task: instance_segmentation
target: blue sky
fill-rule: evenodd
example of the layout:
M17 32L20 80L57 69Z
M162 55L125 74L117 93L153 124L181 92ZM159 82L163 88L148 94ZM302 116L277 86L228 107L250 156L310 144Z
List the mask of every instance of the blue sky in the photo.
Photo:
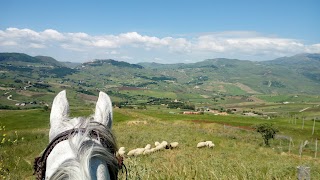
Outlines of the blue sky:
M201 0L197 1L167 0L156 1L146 0L109 1L105 0L90 1L86 0L56 0L52 1L38 0L2 0L0 15L0 52L21 52L33 55L44 55L51 56L61 61L73 61L82 62L94 59L104 59L111 58L135 63L144 61L165 63L186 62L195 62L210 58L222 57L255 60L267 60L283 56L289 56L299 53L320 53L320 1L314 0L241 0Z

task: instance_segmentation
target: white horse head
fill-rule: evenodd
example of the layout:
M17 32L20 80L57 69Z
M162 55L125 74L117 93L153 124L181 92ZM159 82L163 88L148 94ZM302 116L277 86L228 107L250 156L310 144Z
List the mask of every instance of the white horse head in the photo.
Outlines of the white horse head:
M115 156L117 149L114 136L112 135L111 130L113 117L112 116L112 104L108 95L102 92L99 93L99 97L96 106L94 115L88 118L69 118L69 105L66 96L66 91L64 90L59 93L54 99L50 116L50 127L49 138L50 144L36 163L34 167L39 169L34 172L38 174L38 179L75 179L79 180L84 179L116 179L118 171L118 162ZM41 167L41 163L44 165L44 171ZM40 178L39 175L40 171L42 174Z

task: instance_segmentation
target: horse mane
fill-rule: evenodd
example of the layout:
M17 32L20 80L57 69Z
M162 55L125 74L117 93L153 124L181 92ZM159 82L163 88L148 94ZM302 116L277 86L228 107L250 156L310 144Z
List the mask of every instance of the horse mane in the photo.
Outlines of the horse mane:
M90 170L92 170L90 166L91 160L96 159L102 162L106 162L110 176L110 179L117 179L118 169L118 161L115 155L117 148L116 140L110 128L99 123L90 120L93 118L84 119L79 122L82 122L76 129L78 128L78 133L71 135L68 140L72 150L76 155L76 159L70 159L62 163L59 167L53 174L50 178L57 180L64 179L68 179L87 180L92 178L95 173L91 174ZM96 137L92 137L91 132L97 132ZM98 169L94 169L95 172Z

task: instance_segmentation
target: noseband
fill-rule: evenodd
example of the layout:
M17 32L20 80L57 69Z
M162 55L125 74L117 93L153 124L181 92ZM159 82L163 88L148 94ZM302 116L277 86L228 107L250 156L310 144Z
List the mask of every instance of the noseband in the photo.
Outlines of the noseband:
M82 134L86 132L86 128L74 128L76 129L71 129L61 133L54 138L49 144L43 152L44 153L40 156L35 158L34 165L34 175L36 175L36 179L39 180L45 180L46 169L46 165L47 159L50 154L56 145L61 142L65 140L67 140L72 136L78 133L82 133ZM111 153L115 156L118 162L118 167L114 168L111 168L109 164L108 167L110 174L111 179L117 179L118 171L118 170L122 168L123 164L123 158L119 157L116 156L116 147L111 147L110 144L112 143L107 142L107 139L103 137L102 133L97 130L92 130L88 133L90 138L92 138L100 141L101 145L105 148L110 149ZM99 123L99 125L103 125L101 124Z

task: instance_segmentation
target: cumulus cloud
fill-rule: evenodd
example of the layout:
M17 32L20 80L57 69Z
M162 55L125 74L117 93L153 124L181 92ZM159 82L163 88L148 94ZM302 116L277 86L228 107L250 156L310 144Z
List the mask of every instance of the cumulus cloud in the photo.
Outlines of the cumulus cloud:
M44 38L46 40L52 40L61 41L65 39L65 36L57 31L52 29L48 29L40 33L41 38Z
M284 56L307 52L308 53L320 53L320 44L304 44L301 40L264 35L257 32L247 31L233 31L210 33L195 35L191 37L160 37L143 35L136 32L129 32L116 35L92 35L82 32L63 33L53 29L48 29L39 32L29 29L8 28L4 30L0 30L0 47L2 51L10 50L18 52L22 49L28 53L28 49L41 55L41 50L45 49L49 53L51 49L55 49L51 52L61 52L61 54L79 53L78 56L80 59L84 52L87 56L92 56L92 59L108 55L119 55L120 58L126 60L134 60L134 58L155 60L155 57L151 54L157 54L157 58L164 60L167 59L176 59L182 61L186 60L184 58L202 60L196 57L201 53L201 58L214 58L213 55L216 57L227 57L232 54L235 57L248 57L255 60L263 55L265 57L271 57Z
M319 44L315 44L305 47L307 48L306 52L311 53L320 53L320 42Z
M194 49L201 51L224 52L235 52L251 54L255 54L263 52L274 53L291 53L302 52L306 50L306 46L297 40L293 39L278 38L274 37L261 36L256 33L250 34L249 32L245 33L245 32L242 33L236 32L240 37L235 37L234 35L224 34L218 34L199 36L194 44Z

